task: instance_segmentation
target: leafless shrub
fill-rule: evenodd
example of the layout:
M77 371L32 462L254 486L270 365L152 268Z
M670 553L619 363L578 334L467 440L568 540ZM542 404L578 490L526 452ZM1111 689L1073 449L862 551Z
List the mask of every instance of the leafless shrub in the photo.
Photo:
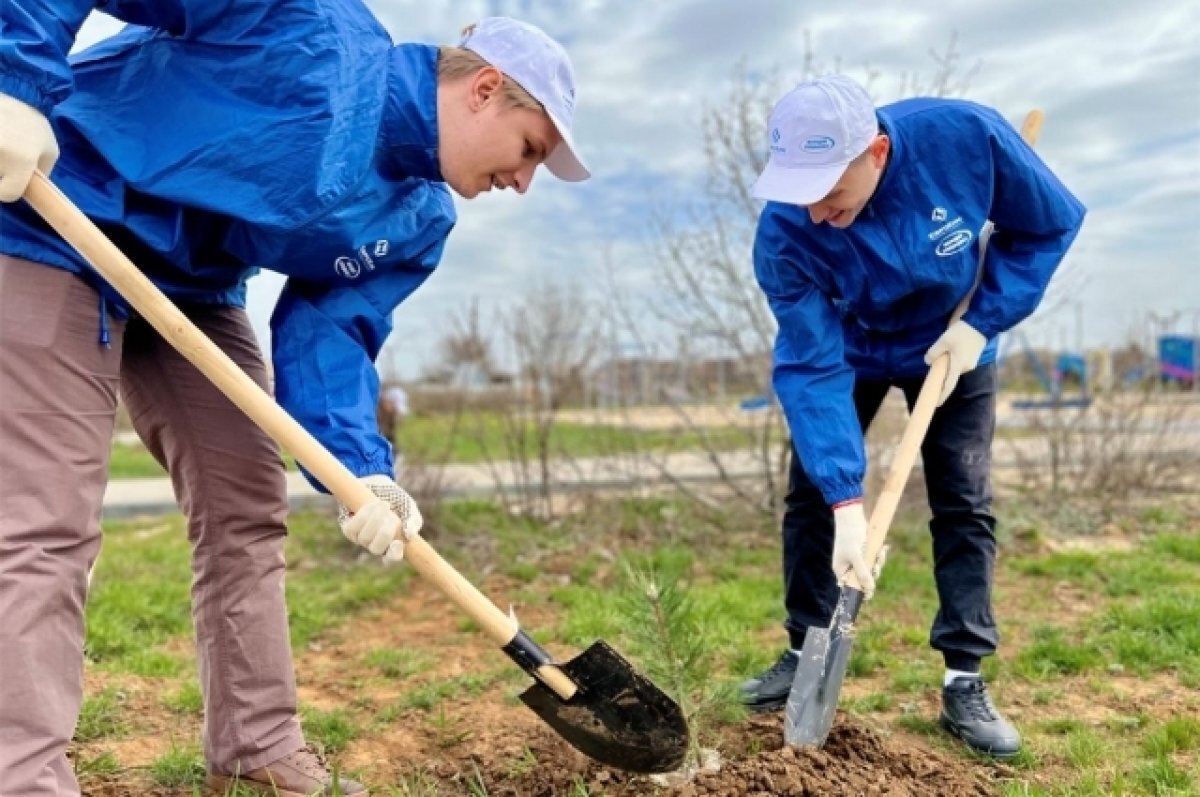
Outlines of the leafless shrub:
M552 500L556 484L571 459L556 449L554 433L560 414L569 404L581 402L585 378L598 347L590 300L573 286L552 284L532 286L513 306L499 312L490 337L515 368L512 378L494 386L488 412L465 412L463 430L477 441L498 497L511 511L531 512L542 518L554 517L559 505ZM478 344L484 337L476 314L467 320L453 347L443 347L446 357L459 362L470 354L471 361L492 363L492 356L502 356Z
M700 119L706 178L701 194L683 206L662 207L650 218L648 253L660 278L657 291L631 299L621 293L612 262L602 324L592 305L577 293L556 286L533 291L483 332L474 306L439 348L449 376L428 396L434 408L448 402L454 389L466 434L475 426L498 497L514 510L555 514L552 494L570 474L600 490L625 483L627 492L651 490L665 481L717 515L731 500L779 518L783 510L790 442L782 413L769 388L775 322L754 279L749 255L760 206L748 191L765 161L765 121L784 84L778 73L763 78L738 67L724 95L703 111ZM606 456L579 462L556 450L553 432L568 405L602 404L605 416L589 443ZM629 430L638 430L646 402L666 406L674 416L674 429L699 441L699 450L673 453L630 443ZM899 93L952 94L964 92L977 66L964 70L953 37L944 52L932 52L936 73L925 83L910 75L900 76ZM515 368L510 381L489 380L486 402L477 377L469 388L454 373L494 373L501 339ZM799 78L827 71L831 65L819 63L810 42L801 58ZM733 409L729 393L760 396L760 407L749 413ZM637 363L620 361L616 339L633 339L639 354ZM880 420L868 443L869 452L886 451L887 424ZM689 363L730 363L714 378ZM488 422L501 424L500 444L481 427ZM880 73L867 67L866 85L874 92ZM660 342L673 337L680 343L674 352ZM705 413L714 407L727 411L715 420ZM600 375L595 367L604 355L610 358ZM635 387L627 391L613 388L627 380Z
M771 391L771 353L777 325L754 279L750 253L761 204L750 195L750 188L766 161L765 133L771 107L782 93L783 83L778 70L764 78L752 75L740 65L731 76L726 92L702 112L701 124L706 180L701 195L685 205L662 207L652 218L650 252L661 280L653 299L638 306L618 308L631 334L637 335L641 319L648 316L678 333L679 339L756 366L759 390L768 401L751 422L738 426L745 434L745 444L736 453L710 444L686 407L690 394L664 393L663 398L677 409L682 427L700 436L704 452L723 486L735 496L777 517L782 515L787 483L789 444L785 419ZM930 51L936 68L926 82L911 73L900 76L899 96L914 93L943 96L965 93L979 64L964 69L954 35L943 51ZM804 79L829 69L817 57L808 38L795 76ZM867 66L865 84L874 93L879 73ZM678 480L680 489L696 497L698 491Z
M1087 408L1056 406L1018 411L1020 425L1004 436L1009 460L1002 473L1031 500L1059 504L1087 503L1108 513L1113 507L1141 495L1180 491L1194 488L1200 460L1194 429L1190 429L1200 417L1200 404L1186 394L1163 393L1147 386L1130 389L1105 391L1095 395Z
M433 458L423 457L403 457L397 467L396 479L414 499L420 508L424 523L422 535L431 540L437 538L437 531L440 527L441 511L445 503L447 490L445 465L447 458L444 454Z

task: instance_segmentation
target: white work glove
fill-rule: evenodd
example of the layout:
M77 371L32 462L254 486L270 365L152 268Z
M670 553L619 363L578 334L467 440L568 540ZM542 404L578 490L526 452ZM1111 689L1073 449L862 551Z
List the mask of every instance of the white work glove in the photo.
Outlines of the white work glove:
M0 93L0 202L14 202L23 196L36 168L48 175L59 155L59 150L53 131L47 118L37 109L8 95Z
M371 475L360 479L377 497L352 514L345 506L340 504L338 521L344 535L353 542L365 548L373 554L382 556L385 561L398 562L403 558L405 542L416 536L422 528L423 518L413 498L391 478L383 475Z
M964 321L960 320L954 322L927 351L924 358L926 364L931 366L940 355L949 352L950 360L946 378L937 405L941 406L953 392L961 375L974 369L978 364L988 340L973 327Z
M837 505L833 510L835 526L835 533L832 560L832 568L840 582L851 569L855 573L864 593L868 598L873 594L875 587L874 577L865 560L865 550L868 526L862 502L856 501Z

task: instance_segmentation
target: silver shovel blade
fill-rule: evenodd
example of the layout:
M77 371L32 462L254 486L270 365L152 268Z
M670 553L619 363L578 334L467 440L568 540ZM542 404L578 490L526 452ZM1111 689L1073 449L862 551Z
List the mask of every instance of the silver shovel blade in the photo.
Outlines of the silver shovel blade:
M864 595L860 590L843 587L829 628L809 628L800 655L800 660L785 709L785 740L788 745L820 747L824 744L832 725L853 642L854 622L861 607Z

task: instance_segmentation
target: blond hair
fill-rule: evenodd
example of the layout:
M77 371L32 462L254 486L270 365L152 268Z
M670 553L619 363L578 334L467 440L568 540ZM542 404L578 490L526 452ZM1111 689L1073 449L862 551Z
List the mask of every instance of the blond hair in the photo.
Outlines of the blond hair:
M452 46L439 46L437 73L438 81L448 81L475 75L479 70L493 66L474 51L462 47ZM544 106L515 81L504 74L503 95L506 107L544 112ZM474 27L470 26L464 31L464 35Z

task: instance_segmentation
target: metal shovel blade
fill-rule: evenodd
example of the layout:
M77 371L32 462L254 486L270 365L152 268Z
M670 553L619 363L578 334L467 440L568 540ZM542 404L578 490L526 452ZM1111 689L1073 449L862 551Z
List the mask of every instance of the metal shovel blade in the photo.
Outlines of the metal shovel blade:
M688 727L680 707L603 641L599 641L560 667L580 689L567 701L539 681L519 696L525 704L579 751L605 765L633 772L656 773L673 771L682 765L688 746Z
M857 589L843 586L830 628L809 628L800 655L800 660L791 688L785 710L785 740L788 745L820 747L824 744L832 725L853 642L853 626L863 602L864 593Z

